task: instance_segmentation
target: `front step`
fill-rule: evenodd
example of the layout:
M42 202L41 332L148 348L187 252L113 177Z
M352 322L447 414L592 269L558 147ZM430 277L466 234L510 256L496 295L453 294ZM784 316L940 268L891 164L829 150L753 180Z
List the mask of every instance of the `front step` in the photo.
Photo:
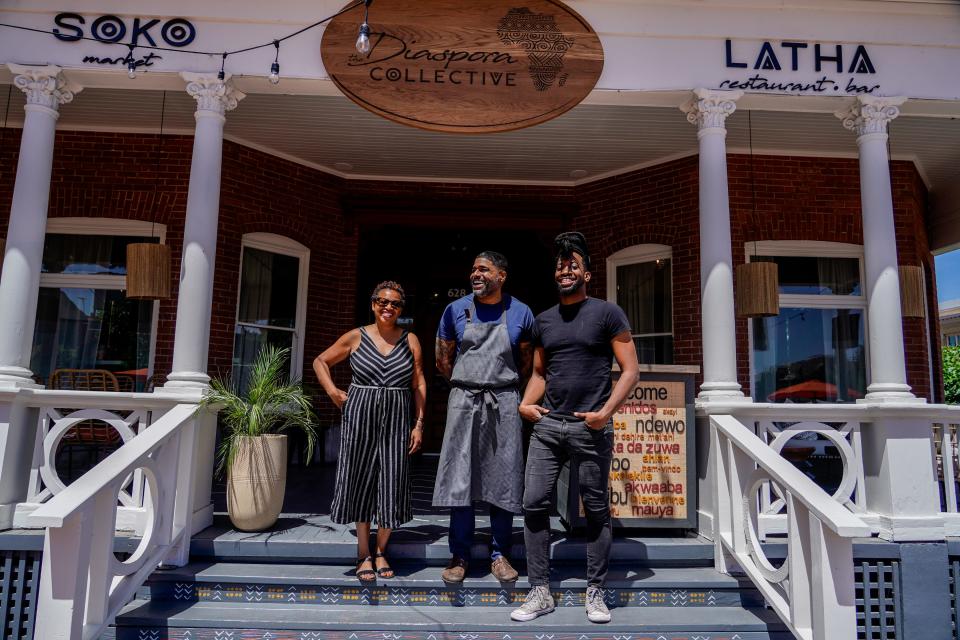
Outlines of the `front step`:
M488 567L476 562L464 585L444 585L437 567L396 562L397 577L368 586L359 584L351 567L342 565L266 564L224 562L191 564L177 569L155 572L135 599L119 615L109 637L124 640L530 640L792 640L791 636L773 613L765 609L758 593L749 585L705 567L646 568L614 563L608 575L606 598L614 619L608 625L595 625L587 621L584 610L585 585L582 563L554 565L552 587L558 610L533 622L520 623L509 620L509 612L523 600L527 583L501 584L489 575Z
M395 563L396 578L363 585L354 577L352 567L337 566L216 563L212 564L192 564L182 568L154 573L139 594L140 598L184 602L257 603L268 605L291 603L310 605L384 605L514 607L523 601L527 591L525 581L517 584L502 584L487 573L488 566L473 565L471 573L463 585L447 585L440 580L440 568ZM606 600L609 607L695 607L762 606L762 599L750 584L707 568L633 568L614 564L610 569L606 585ZM559 565L554 568L552 586L558 607L583 607L586 588L582 566Z
M692 615L692 610L667 607L646 609L631 607L612 610L612 622L604 626L587 622L583 608L563 607L533 622L521 623L510 620L506 609L495 613L479 608L400 606L357 607L353 606L318 607L298 604L279 604L268 606L246 603L196 602L185 608L181 602L137 600L130 604L118 618L115 638L119 640L239 640L265 639L278 640L596 640L793 640L775 615L764 609L729 607L713 607L708 614Z

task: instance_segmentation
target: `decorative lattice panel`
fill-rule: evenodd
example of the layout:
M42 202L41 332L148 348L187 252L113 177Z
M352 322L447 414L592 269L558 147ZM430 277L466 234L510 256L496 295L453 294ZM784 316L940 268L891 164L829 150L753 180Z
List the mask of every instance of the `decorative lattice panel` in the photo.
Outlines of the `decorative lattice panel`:
M0 614L3 624L1 636L6 639L32 639L36 607L36 596L40 575L40 559L41 555L39 551L0 551Z
M902 631L902 613L900 605L900 564L896 561L855 561L855 588L857 612L858 640L891 640L904 639Z

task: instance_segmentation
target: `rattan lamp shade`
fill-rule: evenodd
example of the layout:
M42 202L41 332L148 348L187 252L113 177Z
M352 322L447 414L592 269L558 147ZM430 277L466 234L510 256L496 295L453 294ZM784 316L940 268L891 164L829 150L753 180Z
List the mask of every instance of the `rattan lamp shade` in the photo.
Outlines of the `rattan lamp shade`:
M924 303L924 285L923 272L921 266L899 266L899 278L902 316L910 318L924 318L926 314Z
M750 262L736 266L735 310L737 316L750 318L775 316L779 314L778 265L772 262Z
M170 297L170 268L171 262L170 247L164 244L148 243L132 243L127 246L127 297L138 299L160 299Z

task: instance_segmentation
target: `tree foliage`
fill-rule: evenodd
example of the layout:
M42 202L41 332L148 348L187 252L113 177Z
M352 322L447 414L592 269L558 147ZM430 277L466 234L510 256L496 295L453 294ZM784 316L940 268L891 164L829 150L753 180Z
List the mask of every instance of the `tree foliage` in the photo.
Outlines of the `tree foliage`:
M960 404L960 346L953 347L944 347L942 351L943 371L945 394L945 402L949 404Z

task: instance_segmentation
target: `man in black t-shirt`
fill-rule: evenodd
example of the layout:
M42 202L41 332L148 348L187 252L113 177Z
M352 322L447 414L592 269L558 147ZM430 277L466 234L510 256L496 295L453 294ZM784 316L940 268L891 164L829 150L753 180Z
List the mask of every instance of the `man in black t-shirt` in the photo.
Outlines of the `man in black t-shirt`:
M578 466L579 489L587 521L587 577L586 612L591 622L608 622L611 616L604 602L603 587L609 561L612 535L608 491L609 471L612 455L612 417L639 379L637 357L627 318L617 305L586 296L586 284L590 281L589 256L582 233L561 233L556 240L558 252L554 277L561 303L537 316L532 335L534 350L533 372L519 407L522 417L534 423L526 467L523 506L525 511L524 528L529 581L531 588L524 604L510 614L512 619L525 622L554 610L554 602L549 589L549 509L559 470L568 458ZM611 368L614 357L622 374L611 391Z

